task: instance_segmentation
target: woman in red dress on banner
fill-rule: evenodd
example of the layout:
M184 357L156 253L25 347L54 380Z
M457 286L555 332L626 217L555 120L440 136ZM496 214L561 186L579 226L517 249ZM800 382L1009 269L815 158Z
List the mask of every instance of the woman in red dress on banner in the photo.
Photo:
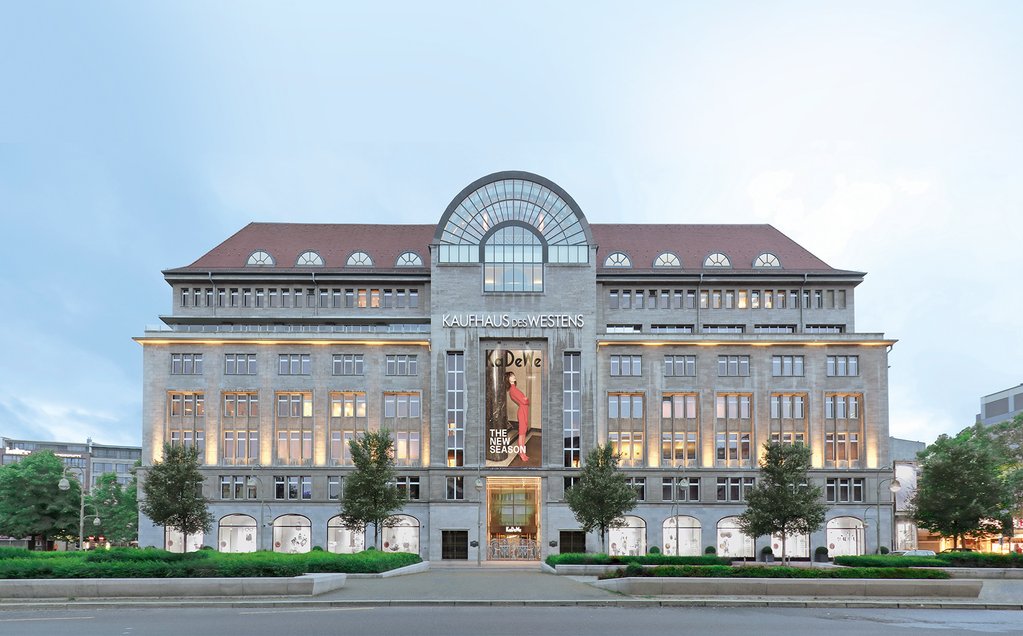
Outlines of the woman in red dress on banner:
M519 438L519 457L521 461L528 462L529 458L526 452L526 439L529 427L529 400L517 386L517 380L514 372L506 372L505 378L508 385L507 404L507 418L510 424L517 423Z

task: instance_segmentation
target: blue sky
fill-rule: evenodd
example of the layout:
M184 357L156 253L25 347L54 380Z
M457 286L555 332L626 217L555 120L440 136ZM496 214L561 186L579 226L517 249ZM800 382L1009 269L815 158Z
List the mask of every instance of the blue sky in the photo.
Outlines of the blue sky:
M574 196L591 222L771 223L837 268L869 272L857 295L857 329L900 339L891 356L891 432L925 442L972 424L980 396L1023 382L1022 294L1023 132L1023 5L1015 2L809 2L479 3L205 2L0 2L0 217L6 244L0 255L0 434L10 437L140 443L141 348L130 339L170 309L171 294L159 271L190 263L249 221L434 223L457 191L479 176L507 168L539 172Z

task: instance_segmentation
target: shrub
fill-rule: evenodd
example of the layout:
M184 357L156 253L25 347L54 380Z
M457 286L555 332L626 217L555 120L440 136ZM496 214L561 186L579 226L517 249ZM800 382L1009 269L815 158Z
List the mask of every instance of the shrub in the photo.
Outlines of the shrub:
M657 546L651 546L649 550L648 549L648 554L653 555L661 554L661 549Z
M936 557L879 555L848 555L834 557L835 564L852 567L895 568L916 567L945 567L948 563Z
M773 556L773 550L771 546L767 545L762 547L760 551L761 555L766 556Z
M629 563L624 570L623 576L628 577L637 577L646 575L645 569L637 563Z
M828 547L823 546L816 547L814 552L815 556L820 557L826 557L828 554Z
M704 554L710 555L714 555L716 554L716 550L715 546L707 546L704 551Z
M885 546L880 546L879 551L879 553L883 555L888 554L889 554L890 550Z
M948 573L940 570L918 570L910 568L843 568L835 569L780 567L708 566L663 566L650 569L646 575L657 577L715 577L750 578L818 578L886 579L890 578L907 579L949 579Z
M564 553L566 554L549 555L545 562L552 567L559 565L611 565L621 563L636 563L642 565L729 565L732 560L711 555L693 556L673 556L661 554L651 554L643 556L628 556L614 557L604 554L578 553Z

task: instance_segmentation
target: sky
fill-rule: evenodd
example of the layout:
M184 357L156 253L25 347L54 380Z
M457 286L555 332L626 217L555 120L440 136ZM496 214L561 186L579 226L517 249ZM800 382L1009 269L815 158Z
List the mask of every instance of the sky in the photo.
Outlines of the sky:
M170 311L172 297L160 271L189 264L250 221L436 223L453 196L476 178L501 170L525 170L546 176L571 194L591 223L771 223L835 268L868 272L856 295L856 330L898 339L890 355L890 432L894 436L928 442L973 424L981 396L1023 383L1023 249L1023 2L528 2L61 2L0 0L0 233L0 435L23 439L141 443L141 347L131 339Z

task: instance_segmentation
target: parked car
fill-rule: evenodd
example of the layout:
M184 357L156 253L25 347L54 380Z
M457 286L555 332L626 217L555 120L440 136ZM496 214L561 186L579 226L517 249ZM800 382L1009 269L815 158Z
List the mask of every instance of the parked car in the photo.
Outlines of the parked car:
M975 552L975 550L971 548L959 547L961 548L951 548L943 550L942 549L942 553L968 552Z
M933 550L925 549L914 549L910 550L894 551L889 554L895 556L936 556L936 554Z

